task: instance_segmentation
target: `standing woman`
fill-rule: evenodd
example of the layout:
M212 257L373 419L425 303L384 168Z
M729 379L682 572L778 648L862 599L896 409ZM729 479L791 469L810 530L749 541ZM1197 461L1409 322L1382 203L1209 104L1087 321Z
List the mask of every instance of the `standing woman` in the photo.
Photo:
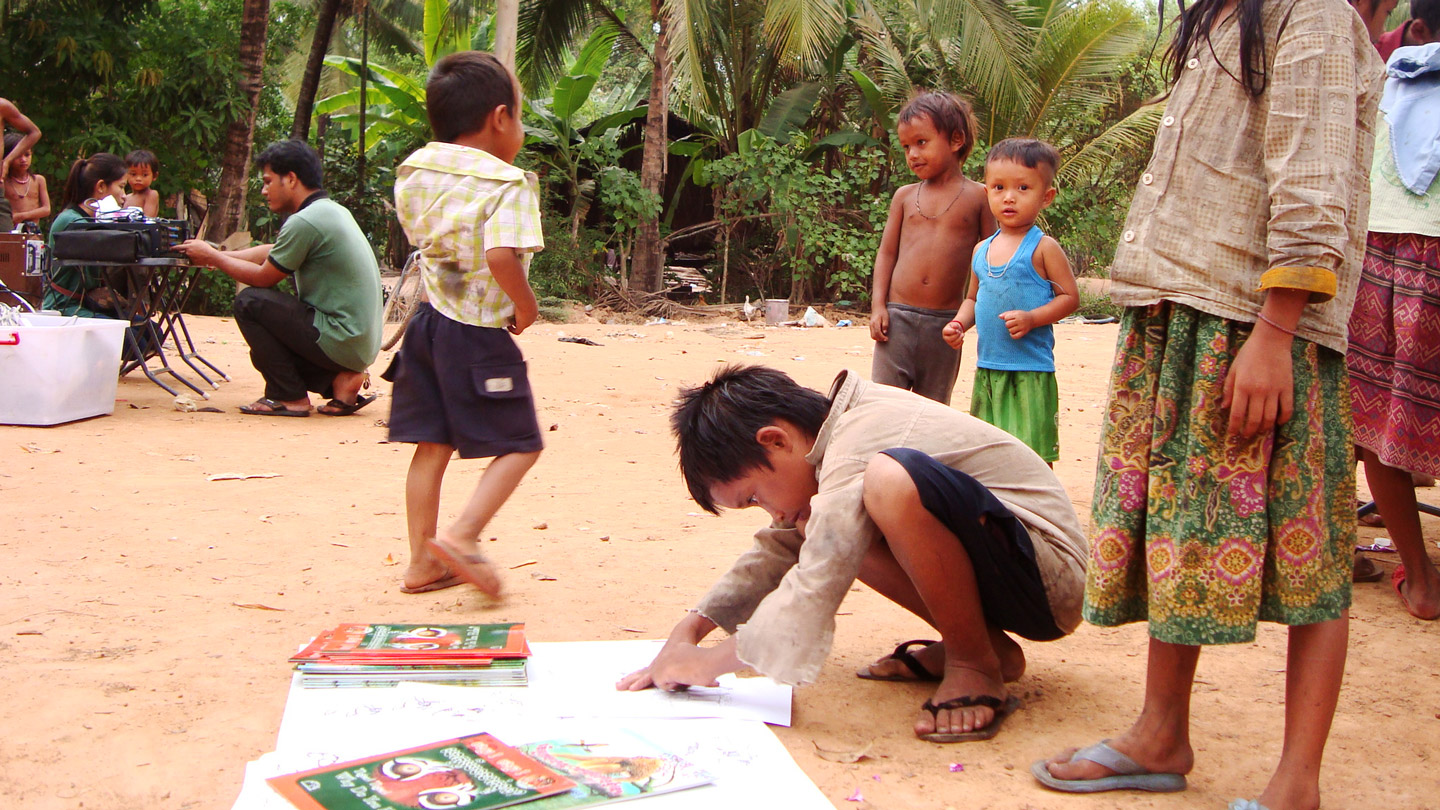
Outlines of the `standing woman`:
M1304 810L1319 808L1319 769L1345 666L1355 525L1351 418L1345 362L1346 326L1359 275L1368 209L1368 176L1382 69L1362 22L1345 0L1200 0L1183 8L1167 60L1173 83L1150 163L1140 179L1112 269L1112 297L1125 307L1097 470L1085 607L1085 618L1105 627L1148 620L1150 637L1145 698L1139 719L1115 739L1033 765L1035 778L1057 791L1183 790L1195 759L1189 736L1190 695L1201 644L1251 643L1261 620L1289 625L1284 742L1279 764L1257 801L1235 801L1231 807ZM1224 720L1245 728L1238 710Z

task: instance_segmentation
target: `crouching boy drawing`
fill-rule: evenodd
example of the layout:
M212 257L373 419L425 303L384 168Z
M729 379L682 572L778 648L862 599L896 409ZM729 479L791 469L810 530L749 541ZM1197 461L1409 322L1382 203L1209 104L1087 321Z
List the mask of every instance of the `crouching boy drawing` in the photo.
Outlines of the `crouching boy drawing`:
M1058 640L1079 625L1088 549L1070 500L1049 466L1027 446L998 428L910 392L867 382L851 372L840 373L827 396L799 385L782 372L764 367L729 367L699 387L684 390L672 416L682 474L693 499L708 512L759 506L774 520L672 633L651 665L620 680L621 690L713 685L717 676L747 666L786 684L812 683L832 645L836 610L856 578L932 625L941 636L912 655L906 645L857 674L881 680L932 680L939 684L913 724L918 737L939 743L989 739L1020 703L1005 687L1024 672L1025 654L1011 635L1038 641ZM697 646L717 626L732 634L717 646Z

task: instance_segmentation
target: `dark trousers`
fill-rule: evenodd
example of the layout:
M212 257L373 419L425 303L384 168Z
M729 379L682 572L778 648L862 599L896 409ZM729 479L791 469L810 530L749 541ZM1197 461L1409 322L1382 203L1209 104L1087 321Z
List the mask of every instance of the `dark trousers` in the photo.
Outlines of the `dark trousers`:
M328 398L333 398L333 382L337 373L348 370L329 359L318 344L319 333L314 324L314 309L296 297L270 288L249 287L237 294L232 307L236 323L249 346L252 363L265 380L265 397L279 401L296 401L307 397L310 390Z
M903 466L916 486L923 507L959 539L973 567L983 611L988 623L1031 640L1050 641L1065 635L1055 623L1028 530L988 488L964 472L950 468L923 452L906 447L882 451Z

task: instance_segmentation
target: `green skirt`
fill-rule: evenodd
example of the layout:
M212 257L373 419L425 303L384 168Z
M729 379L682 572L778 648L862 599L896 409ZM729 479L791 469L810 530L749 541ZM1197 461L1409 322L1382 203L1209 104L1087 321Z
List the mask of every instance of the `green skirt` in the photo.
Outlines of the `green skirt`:
M1030 447L1045 461L1052 464L1058 460L1058 386L1054 372L996 370L977 367L973 384L970 414L1006 431Z
M1343 355L1302 339L1292 342L1295 413L1271 432L1247 439L1228 434L1228 412L1220 407L1225 376L1253 327L1168 302L1124 311L1096 477L1084 616L1091 623L1109 626L1148 619L1151 637L1169 643L1190 645L1252 642L1259 619L1297 626L1339 618L1350 605L1352 556L1355 542L1354 465L1348 379Z

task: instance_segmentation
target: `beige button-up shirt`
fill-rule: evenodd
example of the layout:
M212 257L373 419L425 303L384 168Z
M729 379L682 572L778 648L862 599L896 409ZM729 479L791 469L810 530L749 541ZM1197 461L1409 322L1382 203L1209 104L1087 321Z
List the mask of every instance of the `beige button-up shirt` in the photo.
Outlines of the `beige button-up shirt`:
M1369 200L1369 173L1383 68L1361 20L1345 0L1263 0L1262 15L1269 69L1268 90L1254 99L1241 82L1240 31L1234 14L1216 26L1208 44L1203 38L1188 57L1171 91L1150 161L1137 188L1111 271L1113 301L1127 307L1169 300L1228 319L1254 323L1269 288L1306 289L1313 294L1298 326L1300 336L1337 351L1346 351L1347 326L1365 247Z
M795 528L771 527L757 533L754 548L742 555L702 599L696 611L736 636L738 656L745 664L781 682L796 684L814 681L832 645L836 612L856 576L868 545L880 536L863 505L863 476L869 462L882 451L903 446L919 450L983 483L1027 528L1056 625L1068 634L1079 624L1088 547L1069 497L1051 469L1031 450L1009 434L967 414L900 389L869 383L847 370L838 376L830 392L831 408L807 458L815 466L819 486L803 538Z

